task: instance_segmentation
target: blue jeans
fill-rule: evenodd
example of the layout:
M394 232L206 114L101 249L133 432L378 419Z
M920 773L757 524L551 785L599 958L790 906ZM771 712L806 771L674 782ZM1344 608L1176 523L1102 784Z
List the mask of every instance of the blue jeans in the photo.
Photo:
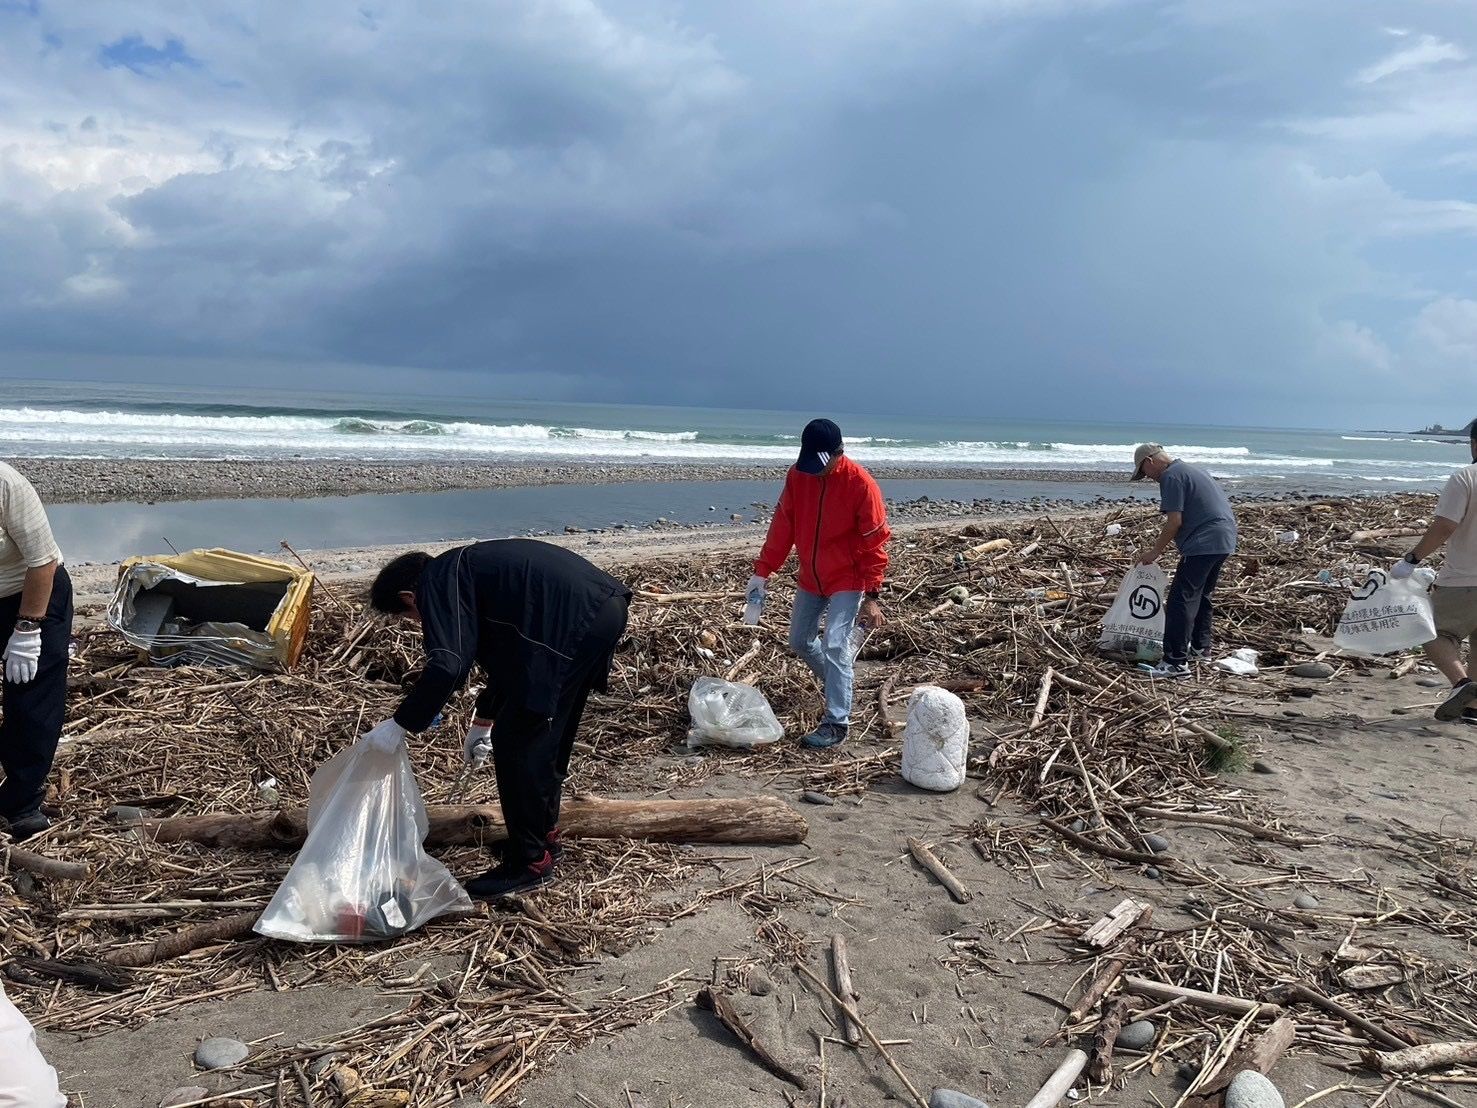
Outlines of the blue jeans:
M825 699L824 722L848 725L852 701L853 667L849 649L849 640L856 623L863 596L862 592L843 592L826 597L797 589L790 625L789 639L791 647L823 683ZM824 616L826 625L822 636L821 621Z

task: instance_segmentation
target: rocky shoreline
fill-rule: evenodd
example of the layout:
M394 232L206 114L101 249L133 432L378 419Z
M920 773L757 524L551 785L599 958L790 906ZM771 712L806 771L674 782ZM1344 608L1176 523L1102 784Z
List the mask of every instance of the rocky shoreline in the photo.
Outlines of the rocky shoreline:
M594 485L634 482L743 480L781 482L785 467L778 465L663 463L528 462L449 462L369 463L346 460L301 460L281 461L37 459L24 458L7 460L30 479L45 503L107 503L262 498L297 498L577 484ZM958 479L988 481L1127 483L1128 473L1113 471L995 469L882 465L869 467L875 476L886 479Z

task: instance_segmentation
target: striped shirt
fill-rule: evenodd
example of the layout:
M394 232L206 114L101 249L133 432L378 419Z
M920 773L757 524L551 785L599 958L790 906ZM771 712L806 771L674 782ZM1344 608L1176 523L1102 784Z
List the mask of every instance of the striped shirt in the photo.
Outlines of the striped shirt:
M22 591L27 569L62 561L62 554L54 538L42 504L31 483L11 466L0 462L0 597L9 597Z

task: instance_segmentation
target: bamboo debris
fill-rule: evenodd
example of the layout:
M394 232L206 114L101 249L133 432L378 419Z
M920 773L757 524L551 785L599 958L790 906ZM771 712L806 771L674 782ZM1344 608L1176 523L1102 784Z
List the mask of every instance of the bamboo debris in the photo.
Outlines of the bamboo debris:
M806 1078L791 1069L769 1050L748 1025L726 994L710 987L705 987L697 994L696 1001L699 1006L709 1011L772 1073L802 1090L808 1089L809 1084Z
M967 903L972 899L972 895L947 868L925 843L915 837L911 837L906 840L908 848L914 859L931 873L946 889L957 903Z
M766 955L779 964L802 964L816 955L786 910L810 895L790 870L814 858L698 868L684 851L646 840L573 838L560 867L561 880L528 900L536 912L497 909L436 923L385 948L293 948L245 938L231 905L269 897L288 865L278 841L298 835L311 771L392 710L420 659L416 634L367 618L348 593L317 606L302 664L291 675L147 667L109 631L82 634L56 781L69 823L28 845L93 870L70 886L44 885L13 856L0 879L0 929L7 956L125 968L146 956L138 986L101 996L73 979L21 985L41 1028L62 1033L141 1025L191 1002L257 989L350 982L412 997L413 1012L314 1043L264 1049L253 1072L284 1073L329 1050L362 1073L362 1096L396 1095L441 1108L466 1097L513 1100L529 1074L552 1058L683 1003L675 979L645 993L572 1001L566 976L587 959L644 943L659 925L731 899L752 919ZM1147 912L1107 956L1077 941L1092 918L1048 923L1069 958L1095 957L1096 969L1064 1025L1084 1035L1126 996L1145 996L1149 1014L1170 1008L1186 1034L1155 1048L1162 1057L1241 1058L1232 1020L1277 1016L1268 1004L1253 1018L1193 1002L1201 993L1250 1005L1289 981L1335 987L1338 978L1291 944L1316 929L1401 953L1406 983L1315 1000L1294 992L1298 1048L1333 1051L1355 1064L1365 1043L1404 1049L1406 1035L1445 1041L1477 1039L1477 981L1466 968L1416 959L1405 944L1411 930L1460 944L1477 930L1468 839L1427 831L1396 848L1419 873L1418 887L1392 890L1322 872L1309 853L1284 864L1278 850L1341 838L1282 824L1268 805L1206 767L1206 750L1237 753L1218 717L1220 677L1152 686L1094 647L1104 603L1132 548L1156 525L1146 511L1110 541L1099 520L1047 518L1004 523L965 539L954 529L915 531L891 564L887 624L862 649L857 701L884 722L893 692L931 683L956 689L995 738L982 794L1025 809L1028 818L1007 826L987 820L959 831L998 863L1060 878L1065 868L1111 877L1117 864L1161 870L1167 888L1185 888L1192 925L1153 925ZM686 757L686 696L695 677L735 671L762 689L792 734L814 721L816 682L773 632L737 625L734 585L751 571L740 552L652 560L628 569L636 599L606 695L592 696L574 764L580 788L609 795L693 788L735 769L774 790L856 797L897 771L896 743L865 745L868 719L853 725L858 742L796 758L793 745ZM1348 594L1315 581L1318 570L1356 561L1355 534L1429 514L1430 497L1404 496L1352 503L1243 504L1242 552L1228 564L1216 597L1229 635L1262 653L1261 695L1288 696L1279 669L1314 654L1302 628L1329 635ZM471 699L450 704L443 728L410 748L428 807L449 805ZM160 840L153 826L203 816L260 829L262 849ZM436 847L456 873L480 872L494 822L479 815L460 843ZM1227 865L1192 864L1195 826L1228 833L1220 854L1267 871L1262 881L1230 876ZM1335 886L1338 913L1285 910L1282 893L1308 876ZM858 1002L838 976L834 999L847 1039L868 1039L894 1067L887 1045L851 1023ZM1165 854L1123 849L1142 840L1148 819L1188 829ZM150 825L122 829L103 815L115 803L146 808ZM492 774L472 780L464 809L496 809ZM439 979L407 976L405 965L430 960L463 968ZM1008 537L1010 552L973 560L970 546ZM274 777L287 814L276 813L257 784ZM1341 665L1382 673L1392 664L1341 659ZM1271 537L1292 528L1308 537L1290 548ZM986 957L961 938L959 959ZM792 586L777 575L777 612ZM940 605L961 584L971 600Z
M834 974L837 994L845 1004L840 1006L841 1018L841 1025L846 1041L854 1045L860 1042L861 1031L846 1013L860 1003L860 997L854 987L847 946L844 936L838 934L833 936L831 948Z

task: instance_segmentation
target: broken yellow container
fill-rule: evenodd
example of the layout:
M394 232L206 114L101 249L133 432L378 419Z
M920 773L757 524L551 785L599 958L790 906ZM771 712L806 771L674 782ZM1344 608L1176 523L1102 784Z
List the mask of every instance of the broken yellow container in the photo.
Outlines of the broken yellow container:
M276 560L222 549L200 549L178 554L130 558L121 565L118 588L109 607L109 624L160 664L243 664L265 669L292 667L301 655L309 625L313 576L309 570Z

